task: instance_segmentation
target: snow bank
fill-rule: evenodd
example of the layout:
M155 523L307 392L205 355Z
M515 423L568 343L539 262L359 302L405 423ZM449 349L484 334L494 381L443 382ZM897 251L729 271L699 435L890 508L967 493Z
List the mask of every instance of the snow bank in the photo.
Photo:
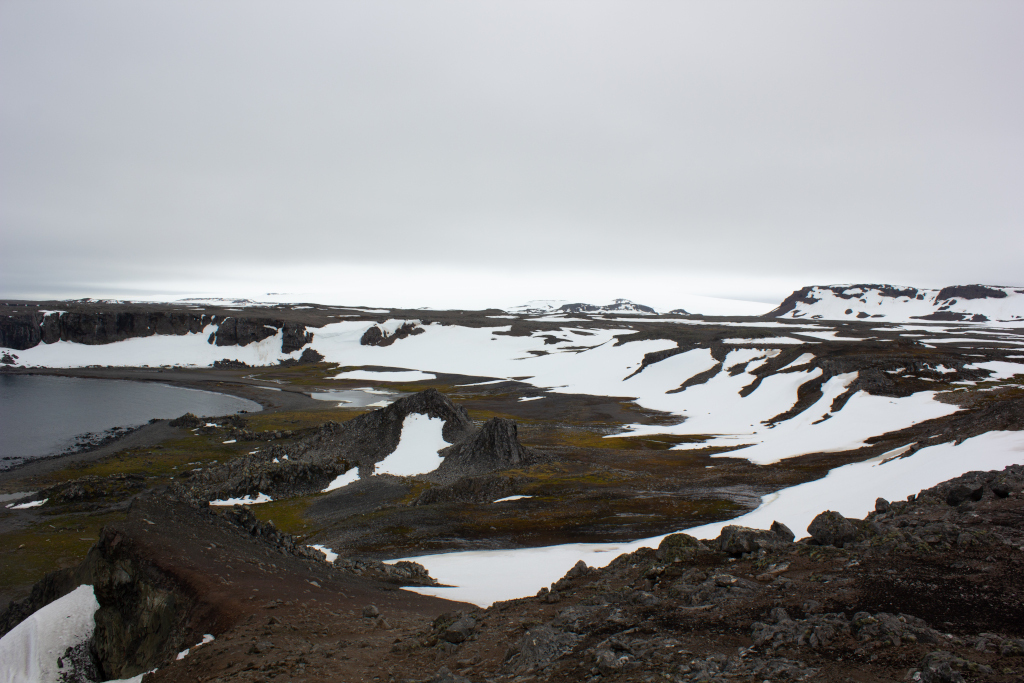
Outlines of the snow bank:
M359 478L358 467L353 467L353 468L335 478L326 488L320 492L324 493L332 491L347 485L355 481Z
M59 683L62 671L56 662L67 649L85 642L92 636L95 626L93 615L99 608L92 586L83 585L61 598L38 610L0 639L0 683Z
M95 365L106 366L211 366L216 360L227 359L242 361L250 365L268 365L287 358L297 358L300 352L285 354L281 352L283 330L261 341L242 346L218 346L208 343L208 337L217 327L209 324L202 332L182 335L158 335L132 338L108 344L90 345L61 341L50 344L40 344L32 348L16 352L22 365L64 368Z
M442 418L432 418L426 415L411 412L404 418L402 430L399 444L393 452L375 466L374 474L389 474L397 476L409 476L428 473L436 469L444 459L436 453L450 444L443 439L442 432L445 423Z
M990 432L964 441L958 446L948 443L924 448L905 458L885 461L891 454L833 469L826 477L765 496L757 509L734 519L682 530L698 538L709 539L717 537L723 527L730 524L766 529L777 519L801 535L815 516L828 508L849 517L861 518L874 509L876 497L898 500L969 471L1002 469L1008 465L1024 463L1024 432ZM627 543L573 544L514 550L477 551L402 558L420 563L440 582L450 584L452 588L413 587L406 590L487 606L496 601L528 596L559 579L580 559L595 567L607 566L616 556L644 547L656 547L665 535Z

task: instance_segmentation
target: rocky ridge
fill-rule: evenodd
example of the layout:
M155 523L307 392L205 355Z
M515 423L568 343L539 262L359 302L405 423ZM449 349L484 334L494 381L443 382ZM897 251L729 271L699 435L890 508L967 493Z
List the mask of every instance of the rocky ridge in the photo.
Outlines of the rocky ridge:
M428 389L342 423L328 421L287 446L274 444L219 466L180 475L185 481L179 484L178 494L198 501L256 496L261 493L276 497L304 495L320 492L338 476L356 467L363 478L374 476L374 466L393 452L399 443L405 418L413 413L444 420L442 437L453 445L438 452L444 457L441 467L423 478L448 485L465 477L524 466L542 461L544 456L522 446L518 441L515 421L495 417L476 430L465 410L434 389ZM228 434L233 438L244 441L263 440L264 436L236 426ZM182 416L172 424L203 430L200 418ZM234 422L245 425L241 418L233 418ZM290 432L281 436L296 436Z
M1024 556L1024 465L1000 471L969 473L900 501L877 500L875 512L858 520L825 510L809 526L810 536L798 541L782 524L765 531L727 525L716 539L702 541L683 534L670 535L657 547L622 555L600 570L579 562L565 576L536 595L479 609L434 600L415 616L408 611L424 597L400 592L371 593L384 583L365 578L381 571L397 582L426 577L415 565L389 570L371 562L342 557L329 565L320 554L239 507L221 513L160 495L138 497L125 523L108 527L83 566L48 576L23 605L12 605L0 619L6 631L29 611L91 580L102 608L88 653L103 676L120 676L159 666L145 681L256 681L273 674L319 681L338 679L369 681L380 674L405 683L482 683L486 681L715 681L811 680L1016 681L1024 677L1024 597L1017 582ZM219 645L199 648L187 660L173 661L175 651L197 641L200 633L215 633ZM270 588L280 585L299 597L307 585L301 608Z

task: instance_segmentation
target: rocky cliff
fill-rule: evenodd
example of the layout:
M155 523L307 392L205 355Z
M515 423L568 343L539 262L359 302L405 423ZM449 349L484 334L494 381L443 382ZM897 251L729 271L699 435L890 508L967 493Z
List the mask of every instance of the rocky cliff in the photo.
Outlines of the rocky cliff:
M181 335L204 332L210 324L216 326L209 339L210 343L220 346L243 346L282 333L282 352L287 353L300 349L311 341L313 337L304 324L267 317L234 317L182 311L117 310L51 311L27 311L0 316L0 347L21 350L62 341L91 345L107 344L132 338L159 335Z

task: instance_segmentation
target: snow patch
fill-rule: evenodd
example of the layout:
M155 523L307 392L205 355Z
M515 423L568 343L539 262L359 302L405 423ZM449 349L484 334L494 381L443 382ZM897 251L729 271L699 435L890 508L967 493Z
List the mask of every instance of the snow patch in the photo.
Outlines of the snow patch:
M256 496L249 496L241 498L231 498L227 499L211 500L208 504L215 506L251 505L273 502L272 498L266 494L260 493Z
M61 598L39 609L0 639L0 662L4 668L1 672L4 683L59 683L64 672L58 666L58 660L68 648L82 644L91 637L95 628L94 613L100 608L91 585L82 585Z
M395 382L413 382L436 379L436 375L415 370L407 371L381 372L376 371L357 370L339 373L330 379L338 379L361 380Z
M397 476L411 476L431 472L439 466L444 459L436 453L450 444L443 439L442 432L445 423L443 419L416 413L410 413L404 418L400 440L395 450L382 461L376 464L374 474L389 474Z

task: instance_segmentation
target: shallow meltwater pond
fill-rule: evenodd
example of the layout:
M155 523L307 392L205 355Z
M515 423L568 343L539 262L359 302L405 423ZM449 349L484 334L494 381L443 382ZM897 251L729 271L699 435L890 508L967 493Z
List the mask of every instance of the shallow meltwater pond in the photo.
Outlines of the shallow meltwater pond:
M340 407L360 408L365 407L384 407L408 394L400 392L395 392L372 389L341 389L310 393L311 398L318 400L335 402Z
M86 434L97 435L117 427L137 427L155 419L177 418L188 411L202 418L243 412L256 412L262 409L259 403L229 395L150 382L75 378L40 375L0 375L0 469L5 469L27 459L56 454L74 446L78 436Z

